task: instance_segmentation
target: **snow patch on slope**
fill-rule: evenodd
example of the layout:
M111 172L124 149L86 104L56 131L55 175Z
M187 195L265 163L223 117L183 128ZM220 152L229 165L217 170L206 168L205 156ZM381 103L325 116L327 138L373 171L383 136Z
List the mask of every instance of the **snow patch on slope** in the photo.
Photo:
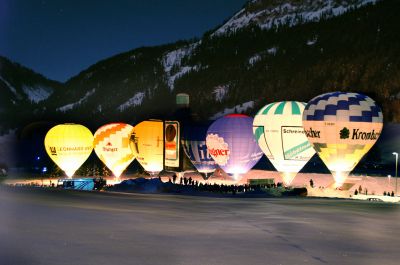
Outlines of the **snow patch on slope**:
M176 79L189 72L189 71L196 70L200 67L196 66L181 66L183 58L187 57L191 55L193 51L201 42L196 42L185 46L176 50L171 51L165 54L162 59L162 63L167 77L167 84L172 91L174 88L174 84Z
M245 27L251 24L257 25L263 29L270 29L275 26L285 24L290 26L294 26L298 24L320 20L324 16L328 18L340 15L352 9L360 7L369 4L374 4L380 0L359 0L352 3L348 1L341 1L339 5L337 0L317 0L315 1L308 1L289 3L283 3L279 5L271 6L262 10L258 10L254 12L248 12L245 7L237 13L228 21L213 33L212 36L223 35ZM253 1L249 4L255 4L259 1Z
M92 95L95 93L95 88L93 88L93 89L87 92L79 101L69 104L66 105L58 108L55 110L58 111L65 112L71 110L80 105L84 102Z
M267 48L267 53L271 55L276 55L277 51L278 51L278 47L272 47L268 49Z
M20 96L17 92L16 88L14 87L6 80L1 76L0 75L0 80L9 87L10 91L18 97L20 97Z
M256 54L254 55L248 59L248 64L252 66L263 58L261 56L260 54Z
M178 69L180 70L174 74L170 76L169 75L168 81L168 85L172 91L174 88L174 84L176 79L178 79L184 75L191 71L195 71L199 69L201 67L197 66L184 66Z
M133 97L129 99L124 103L117 108L120 112L125 111L123 110L130 108L128 107L133 107L140 106L144 100L145 94L144 92L137 92Z
M46 99L53 93L53 89L49 87L41 86L36 86L32 87L24 85L22 88L23 91L27 96L31 102L37 103Z
M216 102L222 102L225 97L226 97L229 91L229 86L227 85L222 85L215 87L215 88L213 92L212 93L214 94Z
M306 43L308 46L312 46L317 43L318 37L316 36L313 38L308 40Z
M222 111L215 114L209 119L211 120L215 120L226 115L234 113L243 113L249 109L255 108L254 107L254 101L249 101L242 104L237 105L231 108L226 108Z

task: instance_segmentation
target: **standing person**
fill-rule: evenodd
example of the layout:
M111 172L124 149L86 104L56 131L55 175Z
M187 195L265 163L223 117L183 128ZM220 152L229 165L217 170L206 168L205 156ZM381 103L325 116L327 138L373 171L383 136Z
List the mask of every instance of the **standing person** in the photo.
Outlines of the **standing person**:
M172 177L173 179L173 180L174 185L176 183L177 175L174 173Z
M310 187L313 188L314 188L314 184L313 179L310 179L309 183L310 181Z

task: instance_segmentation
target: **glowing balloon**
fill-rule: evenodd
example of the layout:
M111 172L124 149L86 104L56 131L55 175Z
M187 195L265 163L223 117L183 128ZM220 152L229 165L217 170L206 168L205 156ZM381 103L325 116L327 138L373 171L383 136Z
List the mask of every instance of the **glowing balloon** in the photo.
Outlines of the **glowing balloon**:
M315 153L304 132L302 124L302 113L306 104L294 101L285 101L283 102L271 103L262 108L257 114L254 119L253 126L253 133L260 147L265 154L277 170L281 173L283 180L286 185L290 185L296 175L304 166Z
M72 177L75 172L87 159L91 153L93 148L93 136L89 129L79 124L63 124L61 125L57 125L49 130L45 137L44 144L47 153L54 162L66 173L68 177Z
M164 126L163 121L157 120L150 120L148 121L144 121L136 125L134 128L130 143L130 147L135 154L136 158L138 161L146 171L153 175L158 173L163 170L164 164Z
M211 156L220 167L226 172L234 175L235 178L242 174L247 173L259 160L263 154L253 136L252 131L253 118L245 115L237 114L230 114L219 119L212 123L207 132L206 143L208 149Z
M133 127L131 125L123 123L111 123L101 127L95 132L94 137L94 148L95 152L99 158L114 174L118 178L131 162L134 160L135 156L129 145L130 138L133 131Z
M354 168L362 157L367 153L377 140L381 133L383 122L383 116L381 110L372 99L367 96L357 93L333 92L321 95L316 97L309 102L305 108L303 115L303 126L310 142L320 157L332 173L335 180L336 187L340 187L345 181L348 175Z
M204 125L197 124L197 125L192 124L184 127L182 143L185 152L187 156L190 160L196 169L207 179L209 174L213 173L217 167L216 163L210 155L207 148L206 141L207 132L208 126Z

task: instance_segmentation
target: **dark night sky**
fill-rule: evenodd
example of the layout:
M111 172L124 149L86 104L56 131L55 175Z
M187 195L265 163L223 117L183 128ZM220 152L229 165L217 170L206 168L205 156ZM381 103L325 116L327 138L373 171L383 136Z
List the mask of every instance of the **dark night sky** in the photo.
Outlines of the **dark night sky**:
M52 79L64 81L96 62L121 52L127 51L137 47L164 44L178 40L199 37L206 31L215 27L235 13L243 6L246 0L199 0L195 1L187 0L118 0L112 1L88 0L0 0L0 54L24 65Z

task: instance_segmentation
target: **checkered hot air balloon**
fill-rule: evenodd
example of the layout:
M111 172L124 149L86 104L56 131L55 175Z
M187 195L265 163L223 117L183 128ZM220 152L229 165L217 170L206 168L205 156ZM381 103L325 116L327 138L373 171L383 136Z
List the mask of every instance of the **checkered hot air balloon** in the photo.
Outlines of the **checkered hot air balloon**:
M96 154L103 163L112 171L116 178L119 178L122 173L135 158L134 152L131 149L129 144L131 135L134 127L128 124L122 123L112 123L101 126L95 133L94 136L94 149Z
M230 114L218 119L213 123L212 123L207 132L206 143L209 152L211 156L215 161L224 171L237 177L248 172L259 160L263 154L253 136L252 131L253 118L240 114Z
M194 166L203 176L206 179L214 172L217 166L215 162L209 153L207 148L206 141L207 132L208 126L207 124L189 124L184 127L182 142L183 147L186 154Z
M269 104L263 107L255 116L253 124L253 134L263 152L282 176L283 181L286 185L290 185L296 175L304 166L315 153L304 132L302 124L302 114L306 103L291 101L284 101Z
M308 138L315 150L331 172L335 180L335 187L341 187L350 173L360 160L373 146L380 135L383 125L383 118L382 111L372 99L365 95L357 93L339 92L331 92L315 97L307 104L303 113L303 126Z

